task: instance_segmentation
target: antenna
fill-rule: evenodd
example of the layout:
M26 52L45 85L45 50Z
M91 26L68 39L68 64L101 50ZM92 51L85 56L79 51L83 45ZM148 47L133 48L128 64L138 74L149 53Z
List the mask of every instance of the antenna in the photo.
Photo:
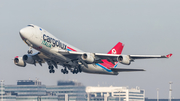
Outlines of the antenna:
M169 84L170 85L169 92L169 101L171 101L172 96L171 93L172 93L171 84L174 83L170 81Z
M159 101L159 88L157 88L157 101Z

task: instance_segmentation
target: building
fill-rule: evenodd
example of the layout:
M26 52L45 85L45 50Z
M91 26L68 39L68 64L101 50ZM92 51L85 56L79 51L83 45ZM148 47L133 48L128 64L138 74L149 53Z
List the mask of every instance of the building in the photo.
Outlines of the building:
M58 101L86 101L86 97L85 86L78 82L72 81L58 81L57 84L57 86L46 86L47 92L53 93L54 94L58 96Z
M17 85L4 85L2 82L0 88L1 91L0 96L1 94L0 99L4 98L3 99L3 101L86 101L86 97L85 86L78 82L72 81L59 81L58 80L57 85L50 86L42 85L42 83L40 81L36 80L18 80L17 83Z
M49 86L47 85L43 85L40 81L36 80L18 80L17 83L17 85L4 85L3 81L2 83L1 81L0 92L0 100L7 101L145 101L145 91L141 89L138 87L129 89L128 87L112 87L114 86L106 87L94 87L88 86L86 87L82 84L78 82L74 81L63 81L61 80L57 82L57 85L53 85Z
M1 80L0 89L0 97L1 101L2 101L3 98L3 101L16 101L16 96L10 94L5 92L5 87L4 82L5 81Z
M15 96L15 101L58 101L58 96L54 96L47 93L46 89L46 85L42 85L40 81L36 80L18 80L17 83L17 85L5 85L5 94L8 95Z
M41 85L41 83L39 81L35 80L18 80L17 83L17 85L5 85L5 92L8 93L12 93L13 95L20 96L46 96L46 87L45 85Z
M145 101L157 101L157 99L151 99L146 98ZM160 101L169 101L169 99L158 99ZM171 101L180 101L180 99L171 99Z
M86 86L87 100L88 101L145 101L145 90L142 90L138 87L130 89L127 88L129 87L112 87L114 86L106 87L94 87L88 86L87 88Z

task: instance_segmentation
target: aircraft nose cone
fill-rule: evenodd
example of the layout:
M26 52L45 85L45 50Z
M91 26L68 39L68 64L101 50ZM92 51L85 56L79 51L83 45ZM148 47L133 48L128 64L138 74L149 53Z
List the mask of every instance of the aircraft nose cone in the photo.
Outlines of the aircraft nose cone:
M22 28L24 29L21 29L19 33L23 40L24 39L30 38L31 35L32 37L32 35L31 31L32 33L31 29L27 28Z
M24 29L21 29L19 33L22 38L24 38L25 34L26 33Z

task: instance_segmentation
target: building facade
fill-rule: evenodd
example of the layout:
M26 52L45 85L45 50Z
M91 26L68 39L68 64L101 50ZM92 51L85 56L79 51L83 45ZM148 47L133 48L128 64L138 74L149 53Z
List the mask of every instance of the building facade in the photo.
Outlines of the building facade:
M145 91L141 89L138 87L129 89L128 87L112 87L114 86L106 87L93 87L89 86L85 87L85 86L78 82L72 81L62 81L62 80L57 82L57 85L47 86L48 85L43 85L40 81L36 80L18 80L17 83L17 85L4 85L3 81L2 83L1 81L0 90L0 100L7 101L145 101Z
M1 92L0 95L1 95L0 99L4 101L86 101L86 96L85 98L86 93L85 90L85 86L84 86L80 83L72 81L58 81L57 85L50 86L42 85L40 81L36 80L18 80L17 85L7 85L1 84L0 88Z
M88 101L145 101L145 90L138 89L140 88L138 87L130 89L127 88L129 87L112 87L114 86L106 87L94 87L88 86L87 88L86 86L87 100Z
M57 95L58 97L58 101L86 101L86 95L85 97L86 93L85 90L85 86L78 82L70 81L58 81L57 86L47 86L47 92L50 92Z

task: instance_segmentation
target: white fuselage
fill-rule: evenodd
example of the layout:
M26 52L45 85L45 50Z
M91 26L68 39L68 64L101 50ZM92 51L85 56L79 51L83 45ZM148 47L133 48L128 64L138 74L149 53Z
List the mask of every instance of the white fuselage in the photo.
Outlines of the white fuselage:
M45 30L39 27L34 25L30 25L30 26L24 28L20 30L20 35L25 42L26 43L31 47L41 52L45 55L50 59L54 60L56 62L60 65L62 65L66 62L72 61L71 60L71 59L67 57L62 54L58 53L59 50L71 51L76 50L74 51L82 52L82 51L62 41L58 39L54 36ZM110 70L104 68L95 63L91 64L88 64L88 68L84 66L82 66L82 71L87 73L104 74L117 75L118 73L119 72L114 72ZM70 48L70 49L68 48L69 46Z

